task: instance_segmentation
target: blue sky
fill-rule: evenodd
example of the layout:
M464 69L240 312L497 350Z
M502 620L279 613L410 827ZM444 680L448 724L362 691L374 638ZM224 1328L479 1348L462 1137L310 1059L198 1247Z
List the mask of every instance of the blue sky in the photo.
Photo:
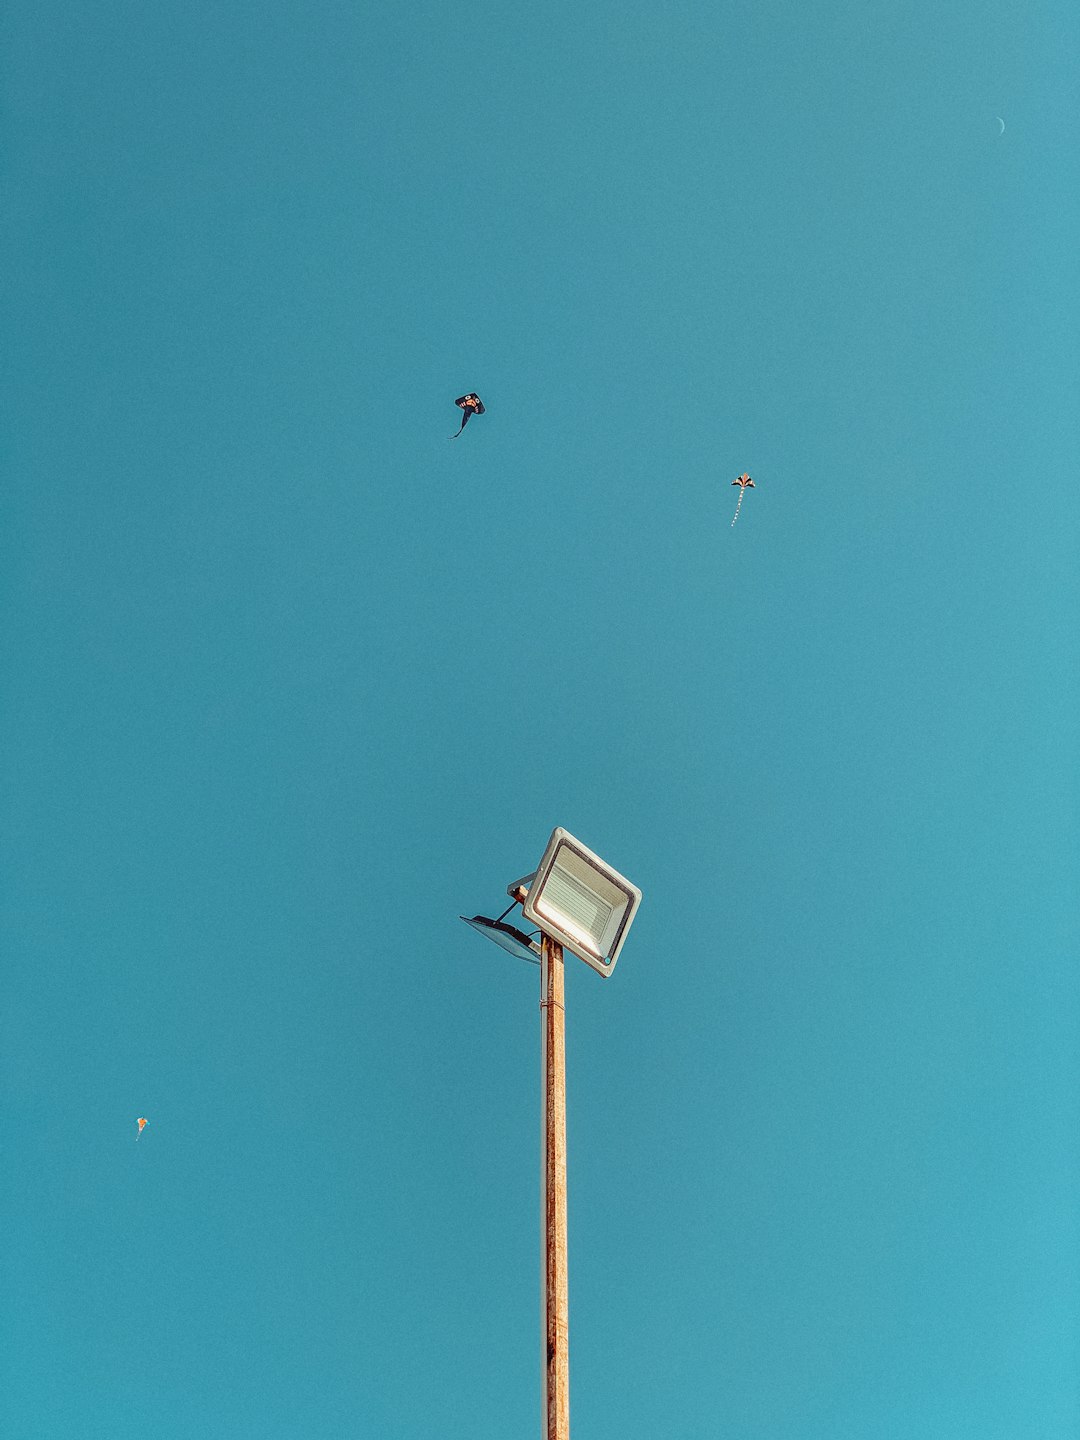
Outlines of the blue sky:
M5 270L9 284L2 576L3 1329L0 1417L5 1435L37 1440L508 1436L539 1426L539 1037L536 972L484 944L455 917L493 909L563 824L643 888L642 910L610 982L575 963L567 973L571 1413L575 1436L756 1440L1067 1440L1080 1426L1077 539L1077 18L1071 6L680 3L629 12L619 5L99 4L16 3L3 19ZM454 396L474 388L488 408L453 445ZM736 528L731 478L755 476Z

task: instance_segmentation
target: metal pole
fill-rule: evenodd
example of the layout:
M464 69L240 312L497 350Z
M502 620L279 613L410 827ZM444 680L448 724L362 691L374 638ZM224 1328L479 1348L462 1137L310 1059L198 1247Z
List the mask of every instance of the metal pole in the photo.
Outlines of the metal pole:
M542 1330L543 1402L543 1440L569 1440L566 1135L564 968L562 946L544 934L541 945L541 998L543 1077L543 1138L542 1207L543 1321Z

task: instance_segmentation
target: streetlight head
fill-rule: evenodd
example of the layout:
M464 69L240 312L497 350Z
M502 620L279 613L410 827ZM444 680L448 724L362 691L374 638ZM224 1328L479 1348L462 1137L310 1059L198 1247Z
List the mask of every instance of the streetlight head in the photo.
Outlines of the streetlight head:
M561 827L554 829L522 906L525 917L604 976L610 976L641 899L641 891Z

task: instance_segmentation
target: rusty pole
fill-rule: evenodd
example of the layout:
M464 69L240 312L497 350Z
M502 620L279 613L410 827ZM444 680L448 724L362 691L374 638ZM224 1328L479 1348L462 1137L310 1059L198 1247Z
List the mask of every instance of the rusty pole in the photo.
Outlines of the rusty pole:
M562 946L544 934L541 943L541 997L543 1076L543 1186L542 1225L543 1283L543 1440L569 1440L567 1234L564 966Z

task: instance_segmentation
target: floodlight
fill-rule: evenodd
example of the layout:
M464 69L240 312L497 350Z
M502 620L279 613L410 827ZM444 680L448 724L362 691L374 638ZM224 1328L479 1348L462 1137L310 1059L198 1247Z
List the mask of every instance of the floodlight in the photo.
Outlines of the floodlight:
M510 954L534 964L540 964L540 947L538 943L519 929L506 923L501 917L495 920L479 915L473 917L459 916L463 920L480 933L485 935Z
M641 898L641 891L560 826L553 831L523 903L524 916L605 977L611 974Z

